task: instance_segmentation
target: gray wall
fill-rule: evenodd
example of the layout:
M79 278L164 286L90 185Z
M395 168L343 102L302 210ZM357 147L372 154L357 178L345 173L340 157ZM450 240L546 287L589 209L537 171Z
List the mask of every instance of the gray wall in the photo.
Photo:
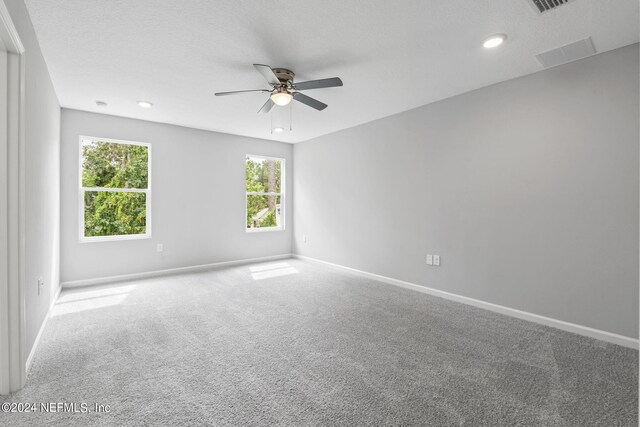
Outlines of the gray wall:
M638 303L639 87L638 44L528 76L488 87L364 125L294 145L295 253L566 321L632 337L638 338ZM441 267L427 267L424 260L427 253L441 255Z
M59 223L60 199L60 107L34 31L23 0L4 0L25 48L25 127L25 194L25 276L26 332L27 356L30 351L59 286ZM45 284L38 295L38 280L41 276Z
M235 260L291 253L292 208L290 203L285 204L286 231L251 233L245 232L245 154L254 154L286 158L286 200L291 200L292 166L292 145L118 117L63 109L62 116L62 174L61 277L63 282ZM107 242L80 242L78 229L79 135L101 137L152 143L152 235L150 239ZM164 243L164 252L156 252L156 243Z

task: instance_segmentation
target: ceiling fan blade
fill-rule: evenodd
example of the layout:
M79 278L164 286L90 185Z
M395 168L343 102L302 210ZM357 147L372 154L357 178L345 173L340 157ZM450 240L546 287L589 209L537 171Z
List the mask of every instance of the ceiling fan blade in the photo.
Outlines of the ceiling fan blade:
M331 78L302 82L298 83L294 83L294 88L298 90L305 90L322 88L335 87L343 86L343 83L340 78L336 77Z
M300 102L317 110L320 111L324 110L327 106L327 105L313 98L307 96L299 92L294 92L293 97L296 101Z
M268 65L258 64L253 64L256 69L262 74L270 85L275 86L279 86L281 83L277 76L276 75L273 71Z
M272 98L268 98L268 99L258 112L258 114L264 113L268 113L273 107L276 104L270 99Z
M224 96L237 94L255 92L271 92L270 90L262 89L258 90L247 90L237 91L221 92L215 93L215 96Z

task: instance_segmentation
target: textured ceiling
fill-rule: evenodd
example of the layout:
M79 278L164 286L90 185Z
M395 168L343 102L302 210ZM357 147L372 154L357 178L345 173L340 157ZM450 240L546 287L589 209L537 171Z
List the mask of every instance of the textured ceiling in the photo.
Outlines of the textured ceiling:
M97 112L261 138L297 142L367 122L474 89L542 70L535 54L591 36L598 53L638 42L638 0L578 0L539 16L525 0L400 0L236 1L204 0L181 1L169 0L25 0L62 107ZM344 87L309 91L305 93L330 105L321 113L294 102L292 133L270 135L269 117L255 114L267 98L265 94L249 94L232 97L213 97L216 91L266 88L263 78L252 68L252 62L293 69L297 81L338 76L344 80ZM507 43L493 51L481 48L482 39L494 33L508 33ZM140 109L135 101L148 100L155 104L152 109ZM96 107L95 100L107 101L108 108Z

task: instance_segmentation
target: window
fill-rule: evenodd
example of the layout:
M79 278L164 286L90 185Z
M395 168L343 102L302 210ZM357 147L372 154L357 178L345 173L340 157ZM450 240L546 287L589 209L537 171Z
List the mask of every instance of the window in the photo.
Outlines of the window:
M246 231L261 231L284 230L284 168L285 160L281 159L249 155L246 158Z
M150 144L88 137L80 137L80 189L79 193L80 219L80 238L84 241L94 241L146 238L151 236L150 215L150 169L151 149Z

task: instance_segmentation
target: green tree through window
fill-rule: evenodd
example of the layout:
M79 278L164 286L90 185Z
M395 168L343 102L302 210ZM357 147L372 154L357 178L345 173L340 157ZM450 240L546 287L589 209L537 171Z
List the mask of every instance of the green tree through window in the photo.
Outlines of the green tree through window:
M88 238L94 237L143 235L148 234L148 226L147 215L149 199L149 144L119 142L103 139L83 138L81 139L82 161L82 177L81 190L83 194L83 237Z
M271 228L282 228L284 207L283 200L283 188L282 184L284 160L254 156L246 156L246 229Z

